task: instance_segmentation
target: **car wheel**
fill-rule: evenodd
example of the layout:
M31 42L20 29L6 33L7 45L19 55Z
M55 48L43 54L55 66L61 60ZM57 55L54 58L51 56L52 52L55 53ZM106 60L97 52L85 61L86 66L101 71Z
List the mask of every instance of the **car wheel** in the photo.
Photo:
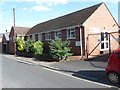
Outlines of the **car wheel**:
M118 84L120 82L120 78L119 74L118 74L115 72L109 72L107 76L108 76L108 80L113 83L116 84Z

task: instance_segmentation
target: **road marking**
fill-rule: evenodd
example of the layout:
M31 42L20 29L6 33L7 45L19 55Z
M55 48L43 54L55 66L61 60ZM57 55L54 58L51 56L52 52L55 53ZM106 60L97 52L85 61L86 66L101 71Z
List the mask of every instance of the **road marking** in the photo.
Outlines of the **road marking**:
M91 83L103 86L104 86L111 88L116 86L108 85L104 84L92 81L81 78L76 77L66 73L54 70L47 68L42 68L53 72L54 72L67 76L80 80Z
M32 63L20 60L15 60L22 63L29 64L31 65Z

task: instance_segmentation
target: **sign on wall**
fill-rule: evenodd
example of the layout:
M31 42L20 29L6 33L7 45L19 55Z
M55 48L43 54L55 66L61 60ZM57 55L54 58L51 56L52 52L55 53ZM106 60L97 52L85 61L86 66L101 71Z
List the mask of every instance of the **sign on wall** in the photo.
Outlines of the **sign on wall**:
M90 32L93 33L100 33L100 32L99 28L96 28L92 27L91 29L90 27Z
M81 46L81 45L80 41L76 41L76 46Z

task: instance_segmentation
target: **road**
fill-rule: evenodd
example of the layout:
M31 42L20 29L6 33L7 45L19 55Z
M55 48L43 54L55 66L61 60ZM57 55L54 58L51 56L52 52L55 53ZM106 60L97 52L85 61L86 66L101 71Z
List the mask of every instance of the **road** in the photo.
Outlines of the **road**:
M109 88L107 87L106 86L94 83L80 79L72 77L68 75L63 74L59 72L59 73L49 69L33 64L24 63L16 60L11 59L7 57L2 56L2 87L5 88ZM1 61L0 64L1 66Z

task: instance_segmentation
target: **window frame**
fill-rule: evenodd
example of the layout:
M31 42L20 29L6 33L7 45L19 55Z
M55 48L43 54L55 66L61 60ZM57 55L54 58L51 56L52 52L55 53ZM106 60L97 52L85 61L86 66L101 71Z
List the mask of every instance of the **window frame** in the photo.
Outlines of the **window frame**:
M45 33L45 40L47 41L51 40L51 33L49 32L50 33ZM49 39L48 37L49 34Z
M56 31L54 32L55 40L61 40L62 38L62 32L60 31ZM59 36L59 35L61 35L60 39Z
M72 29L68 29L67 32L67 39L76 39L76 29L74 28L70 28ZM72 33L74 30L74 36L73 38Z

